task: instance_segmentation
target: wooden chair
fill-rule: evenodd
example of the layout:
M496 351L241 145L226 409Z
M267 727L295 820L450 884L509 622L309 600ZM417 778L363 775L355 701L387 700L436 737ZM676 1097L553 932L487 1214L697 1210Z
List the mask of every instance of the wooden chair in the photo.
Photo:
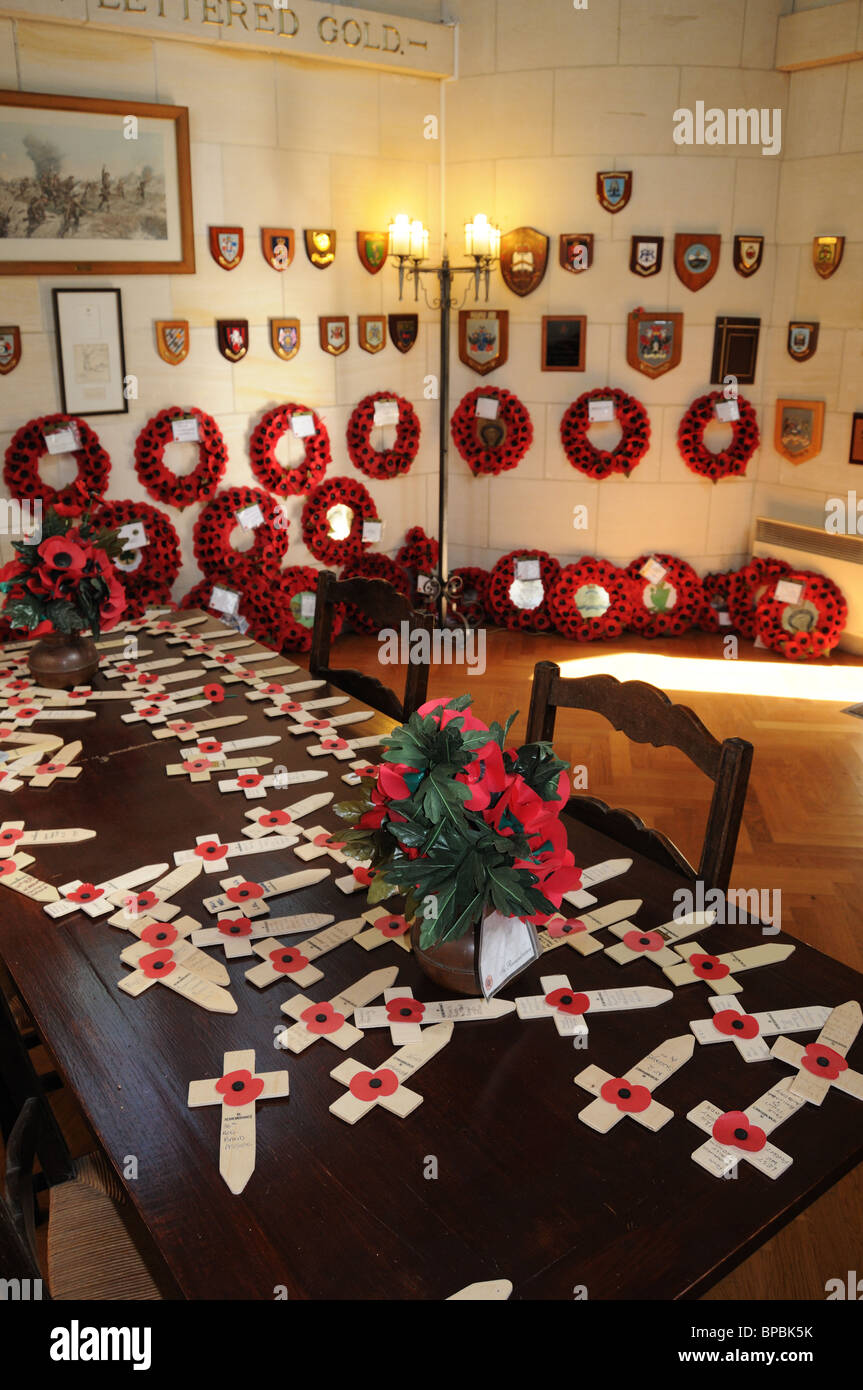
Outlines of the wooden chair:
M411 632L421 628L429 634L429 649L435 618L429 613L416 613L408 600L386 580L362 577L339 581L333 572L324 570L319 573L316 597L315 617L309 665L311 675L328 681L401 723L426 701L430 664L409 662L403 700L376 678L351 668L339 669L329 666L334 605L341 603L355 605L374 621L379 629L390 628L399 633L401 624L406 622Z
M635 742L679 748L715 785L699 864L697 871L667 836L646 827L638 817L629 811L611 808L597 798L574 795L567 806L567 813L649 858L711 888L727 891L741 822L753 752L750 742L733 737L719 743L688 706L674 704L664 692L640 680L622 683L610 674L564 679L555 663L544 661L535 665L527 730L527 742L552 740L558 708L575 708L595 711Z

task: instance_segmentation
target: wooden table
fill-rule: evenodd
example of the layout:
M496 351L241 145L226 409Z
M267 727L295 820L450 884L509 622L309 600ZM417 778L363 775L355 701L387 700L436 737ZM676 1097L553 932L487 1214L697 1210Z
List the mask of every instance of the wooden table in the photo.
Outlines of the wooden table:
M300 1299L441 1299L475 1280L510 1278L518 1299L571 1299L577 1285L592 1299L696 1297L842 1176L863 1157L863 1106L832 1090L820 1111L806 1105L777 1131L775 1141L795 1159L787 1174L773 1182L743 1163L735 1181L714 1180L689 1158L705 1136L684 1117L702 1099L742 1110L789 1071L778 1063L744 1064L731 1043L701 1048L657 1095L676 1115L657 1135L625 1120L603 1138L576 1119L589 1098L572 1079L590 1061L619 1076L665 1038L687 1032L689 1020L710 1016L707 986L688 985L657 1010L594 1016L587 1050L574 1050L549 1021L457 1025L451 1043L414 1078L425 1102L405 1121L378 1109L350 1128L327 1112L344 1088L328 1075L345 1055L322 1040L299 1056L273 1049L273 1037L288 1023L278 1006L293 991L279 983L259 992L242 978L254 959L228 963L238 1014L212 1015L159 986L133 1000L118 990L121 950L133 938L81 913L53 923L34 903L5 891L0 899L0 954L118 1173L134 1154L139 1176L126 1186L184 1294L189 1299L272 1299L277 1285ZM1 814L38 826L87 826L99 832L91 842L36 851L35 875L59 884L75 877L98 880L193 846L198 833L239 840L250 803L240 794L166 778L164 764L179 761L177 740L154 741L148 726L121 724L126 705L110 702L82 729L84 770L78 781L43 791L24 789L0 801ZM258 1106L256 1171L242 1196L232 1196L218 1173L219 1108L187 1109L189 1080L220 1075L224 1051L253 1047L259 1070L288 1067L291 1097ZM785 963L745 975L743 998L749 1010L863 999L863 977L802 944ZM505 997L539 992L539 974L566 973L578 989L666 983L646 961L621 969L600 953L585 959L563 946L503 991ZM372 969L394 964L420 999L441 997L409 956L393 945L368 953L350 942L321 961L325 979L304 992L322 1001ZM627 874L597 888L599 902L642 897L638 925L649 929L672 916L676 876L639 859ZM270 794L263 804L278 806L317 790L334 790L338 801L355 795L340 779L348 764L308 758L301 740L288 736L263 753L291 768L326 767L328 781ZM340 894L331 881L271 904L272 912L326 910L342 921L366 910L365 896ZM224 731L225 739L281 730L237 684L223 705L188 718L245 712L248 723ZM622 855L613 841L573 823L572 844L583 865ZM762 942L760 927L726 926L698 937L713 951ZM241 861L250 878L266 877L304 867L289 851ZM374 1069L394 1051L387 1031L373 1031L350 1054ZM209 925L199 901L218 890L216 874L202 876L177 897L184 910ZM146 635L153 659L179 650ZM389 722L380 717L355 733L385 731ZM861 1067L860 1040L849 1060ZM331 808L319 820L336 827Z

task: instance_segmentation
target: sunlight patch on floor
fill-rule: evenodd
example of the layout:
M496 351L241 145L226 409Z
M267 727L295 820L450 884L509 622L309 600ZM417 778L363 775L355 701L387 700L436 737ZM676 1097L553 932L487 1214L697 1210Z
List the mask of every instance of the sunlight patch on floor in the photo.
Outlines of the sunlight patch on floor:
M855 666L823 666L783 661L757 662L678 657L633 652L582 658L561 664L561 674L568 678L610 673L621 681L640 680L668 691L717 692L816 701L857 703L863 700L863 670Z

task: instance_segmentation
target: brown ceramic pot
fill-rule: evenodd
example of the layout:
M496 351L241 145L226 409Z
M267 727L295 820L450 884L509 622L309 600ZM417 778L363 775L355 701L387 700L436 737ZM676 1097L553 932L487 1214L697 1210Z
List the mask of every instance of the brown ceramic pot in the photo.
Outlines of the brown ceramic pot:
M53 689L70 689L76 685L87 684L97 669L99 661L99 652L92 638L78 633L68 634L53 632L42 637L31 650L28 662L29 669L37 685Z
M410 937L414 957L426 975L437 984L450 991L478 997L482 993L475 969L475 949L476 929L470 929L461 939L422 949L419 944L421 922L417 920L411 924Z

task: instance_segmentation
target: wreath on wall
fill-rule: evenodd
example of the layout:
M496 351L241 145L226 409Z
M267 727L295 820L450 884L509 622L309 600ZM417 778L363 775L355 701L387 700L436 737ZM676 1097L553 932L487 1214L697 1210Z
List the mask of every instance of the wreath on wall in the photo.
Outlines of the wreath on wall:
M566 410L561 420L560 433L564 452L571 465L591 478L602 479L614 473L629 474L641 461L648 450L651 432L649 418L645 407L636 398L617 388L598 388L582 393ZM610 451L596 449L587 435L591 424L589 417L590 402L600 400L613 402L615 419L623 431L617 446Z
M636 597L629 626L649 637L663 635L680 635L696 623L704 605L704 594L701 582L695 570L684 560L662 553L657 552L634 559L627 567L627 572L636 583ZM640 574L641 569L650 560L657 561L666 572L654 581Z
M830 652L837 644L847 622L847 603L839 587L824 575L808 570L790 570L782 577L785 582L801 585L797 601L781 600L775 597L776 581L770 584L759 600L756 611L757 632L765 644L788 659L803 660L820 657Z
M308 652L311 647L315 617L313 604L306 607L303 601L304 595L316 596L319 571L310 566L292 566L282 571L278 584L278 598L280 606L284 648L291 651ZM335 603L333 610L331 637L336 638L342 630L345 610L344 605Z
M310 552L326 566L339 566L362 554L371 543L362 539L363 521L378 520L377 509L371 496L362 483L345 476L327 479L310 492L303 508L301 520L303 540ZM348 534L340 539L329 535L328 512L339 504L346 506L352 513Z
M467 566L456 568L450 572L449 580L460 579L462 583L461 589L454 597L446 599L448 611L456 618L463 618L468 627L480 627L486 622L489 611L489 602L490 572L480 567Z
M720 478L745 474L748 463L759 445L760 437L755 410L743 396L736 397L740 418L730 422L734 437L728 447L715 454L705 446L703 437L708 424L715 419L715 404L724 399L722 390L703 395L692 402L681 420L677 436L678 448L688 467L697 474L715 481Z
M730 612L730 595L737 581L737 571L710 572L701 579L704 596L704 602L696 626L703 632L716 633L720 631L731 631L734 626L734 622ZM728 613L728 619L724 624L720 620L720 613Z
M494 565L489 582L488 600L493 617L506 628L548 632L553 626L547 600L560 575L561 567L557 560L543 551L523 549L508 553ZM519 578L516 569L517 561L539 561L540 579Z
M126 552L132 559L124 564L114 560L118 578L126 594L125 619L140 617L150 605L160 605L170 602L170 590L181 568L181 553L179 537L168 515L147 503L129 500L101 502L93 517L97 525L115 529L139 521L146 532L146 545Z
M227 461L227 450L224 439L214 419L197 408L173 406L162 410L149 420L138 435L135 445L135 467L138 478L147 492L158 501L182 509L213 496L225 472ZM192 418L198 421L198 461L191 473L181 476L172 473L164 463L165 448L174 441L172 422Z
M86 507L90 500L103 497L111 467L111 461L97 434L82 418L63 414L54 414L32 419L16 431L6 449L3 473L4 481L12 497L18 499L30 498L41 500L44 506L62 506ZM76 430L81 446L72 452L77 464L76 478L62 489L55 489L43 481L38 470L39 462L48 451L44 436L45 429L71 427Z
M763 595L772 587L776 580L790 573L790 566L782 559L770 557L756 557L747 565L732 573L728 597L728 604L733 626L743 637L753 638L758 634L757 607Z
M264 487L282 497L294 496L308 491L322 481L331 458L330 440L325 424L317 413L300 404L291 403L281 405L266 413L254 428L250 440L250 465L255 478ZM278 443L291 429L293 416L297 413L311 413L315 426L315 433L304 437L304 458L296 467L285 467L277 461L275 453Z
M400 563L383 554L375 553L358 557L348 562L339 575L340 580L360 578L377 578L386 580L411 603L414 587L410 576ZM378 631L377 624L356 605L348 604L345 608L346 616L352 627L361 632L372 633Z
M251 576L244 580L237 614L229 619L222 610L212 605L213 579L206 578L193 587L180 601L180 608L185 609L199 608L206 611L214 617L229 626L235 625L241 633L250 635L263 645L278 651L282 649L283 641L284 609L279 597L278 586L262 576Z
M485 386L474 389L463 397L451 419L451 434L457 450L476 476L495 475L516 467L528 450L533 439L533 425L527 409L513 393L499 387ZM495 399L498 403L498 414L495 420L477 418L476 403L480 397Z
M564 636L581 642L619 636L630 623L634 606L639 597L637 588L626 571L603 559L584 555L578 562L564 567L549 596L548 607L555 629Z
M242 586L247 577L261 575L275 577L288 547L289 521L273 497L257 488L241 485L228 488L218 493L205 505L196 521L193 532L194 554L202 571L209 577L219 576ZM245 551L234 550L230 542L232 531L240 525L238 514L257 505L264 520L252 527L254 538L252 547Z
M404 398L389 392L379 392L363 398L352 412L347 428L347 449L352 463L368 477L386 479L407 473L418 453L421 430L420 422L411 404ZM398 405L399 416L394 445L390 450L376 450L371 443L376 401L392 401Z

